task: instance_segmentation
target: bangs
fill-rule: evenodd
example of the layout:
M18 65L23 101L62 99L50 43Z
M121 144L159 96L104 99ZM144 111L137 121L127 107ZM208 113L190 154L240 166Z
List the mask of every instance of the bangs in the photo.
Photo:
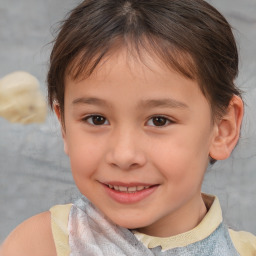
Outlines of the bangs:
M222 116L225 112L233 95L240 95L239 89L235 86L234 81L238 73L238 55L236 43L230 26L226 19L213 7L203 0L171 0L140 0L107 0L101 1L83 0L68 16L63 22L55 41L50 60L50 66L47 79L48 83L48 100L52 109L56 100L64 114L65 79L67 75L74 79L89 77L95 70L111 57L113 53L123 49L127 49L127 56L137 59L147 66L145 54L155 61L160 61L168 68L189 79L196 80L201 91L211 105L213 115L217 117Z
M73 57L73 59L67 68L66 74L75 80L79 78L85 79L89 77L97 67L103 65L107 59L111 57L113 53L125 48L127 52L128 57L140 61L147 66L147 64L144 58L145 53L153 59L159 60L170 69L191 80L196 80L198 72L194 61L191 55L183 49L177 46L169 44L169 42L154 36L146 36L146 35L139 37L126 35L125 37L109 40L105 44L101 42L93 47L85 47Z

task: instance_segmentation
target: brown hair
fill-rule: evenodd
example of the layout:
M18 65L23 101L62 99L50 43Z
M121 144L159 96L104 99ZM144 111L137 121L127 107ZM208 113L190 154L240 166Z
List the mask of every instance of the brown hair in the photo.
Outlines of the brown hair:
M186 77L197 80L201 90L210 103L214 117L223 115L233 95L240 95L239 91L234 84L238 71L238 56L236 43L230 26L224 17L213 7L203 0L85 0L72 11L62 25L54 44L50 59L50 66L48 76L48 95L49 103L53 108L54 100L58 102L63 118L64 108L65 76L70 75L75 79L80 76L89 76L101 61L105 57L114 49L123 46L129 47L138 53L143 48L154 53L168 66L174 69Z

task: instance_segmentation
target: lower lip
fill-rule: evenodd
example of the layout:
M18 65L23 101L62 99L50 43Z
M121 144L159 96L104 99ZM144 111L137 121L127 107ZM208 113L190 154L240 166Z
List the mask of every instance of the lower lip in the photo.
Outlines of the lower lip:
M123 204L133 204L138 202L146 198L152 194L158 187L158 185L154 186L148 188L143 190L130 193L123 192L117 191L108 187L107 185L104 185L106 191L109 196L116 201Z

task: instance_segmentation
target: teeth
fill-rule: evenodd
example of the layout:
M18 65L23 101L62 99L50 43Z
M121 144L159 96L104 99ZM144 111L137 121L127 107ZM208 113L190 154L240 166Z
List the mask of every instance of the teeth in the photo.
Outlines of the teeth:
M137 191L136 187L128 187L128 192L136 192Z
M142 186L137 186L137 191L140 191L144 189L146 187Z
M117 191L123 192L127 192L132 193L137 191L141 191L145 189L147 189L151 186L136 186L132 187L118 186L114 185L114 186L109 184L108 186L110 186L108 187Z
M127 192L128 188L123 186L119 186L119 191L123 192Z

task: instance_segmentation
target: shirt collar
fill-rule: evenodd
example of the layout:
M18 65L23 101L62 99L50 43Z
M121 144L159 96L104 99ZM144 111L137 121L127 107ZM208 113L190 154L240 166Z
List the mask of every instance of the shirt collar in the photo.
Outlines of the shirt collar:
M143 243L146 247L151 249L156 247L161 246L163 251L179 247L183 247L196 242L200 241L204 239L213 233L218 227L223 220L222 213L219 201L217 197L210 195L202 194L203 199L208 211L202 221L193 229L184 233L169 237L163 238L151 236L141 233L137 231L133 231L134 234L139 241Z

